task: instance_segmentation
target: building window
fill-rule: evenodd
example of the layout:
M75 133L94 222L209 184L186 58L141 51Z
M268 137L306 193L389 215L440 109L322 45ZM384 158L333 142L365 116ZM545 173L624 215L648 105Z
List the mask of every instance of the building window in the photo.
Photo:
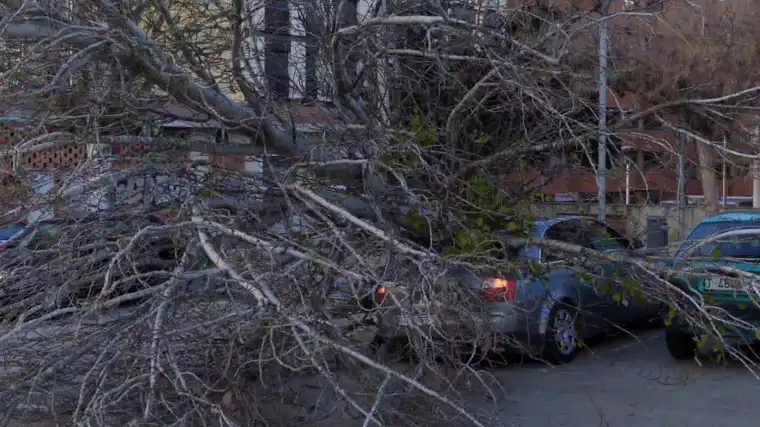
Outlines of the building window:
M216 143L221 144L230 142L229 141L229 136L228 131L226 127L222 127L217 130L215 137L216 141Z
M264 30L266 39L265 52L265 76L270 94L282 99L287 99L290 95L290 85L289 60L292 44L291 34L292 26L289 2L282 0L274 0L266 3L265 12L265 26Z
M697 169L697 165L693 162L685 162L684 165L684 179L687 180L694 180L698 179Z
M643 151L643 163L642 168L643 170L662 169L663 167L663 160L659 154L651 151Z
M731 163L727 165L727 177L730 179L751 179L749 164L743 163Z
M316 74L317 84L317 99L322 102L332 102L334 94L333 89L333 82L334 78L332 66L330 59L330 55L328 55L324 48L320 46L316 60L317 66Z
M289 32L291 36L288 60L288 75L290 88L289 93L289 99L303 99L307 92L306 88L307 78L307 33L305 23L308 19L316 19L307 16L301 3L289 1L288 4L290 24Z
M247 36L242 46L243 52L244 72L249 81L258 91L263 92L266 85L265 78L265 53L266 39L263 35L265 15L264 10L257 1L247 0Z
M646 0L645 6L645 10L653 12L662 11L663 9L664 3L663 5L663 0Z
M724 169L724 165L727 166L722 159L718 159L713 162L713 164L712 168L715 174L719 177L722 175ZM728 174L728 170L726 169L727 174Z
M248 26L248 36L244 46L247 63L245 73L252 83L262 92L266 92L280 99L311 100L318 100L322 102L333 102L333 76L330 55L323 46L319 46L320 36L328 25L323 22L332 22L331 11L326 4L308 5L281 0L268 0L265 7L248 0L249 15ZM357 16L369 16L368 6L373 2L359 2L357 9Z
M626 11L634 11L647 12L657 12L663 10L663 0L624 0L623 4Z

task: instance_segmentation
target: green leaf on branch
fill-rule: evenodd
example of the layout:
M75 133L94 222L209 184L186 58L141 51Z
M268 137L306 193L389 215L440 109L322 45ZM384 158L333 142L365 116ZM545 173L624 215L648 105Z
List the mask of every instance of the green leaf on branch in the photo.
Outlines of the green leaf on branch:
M423 147L428 148L434 145L437 141L437 134L435 128L432 123L424 119L420 110L419 107L415 106L413 112L413 116L409 124L409 130L415 134L415 143Z
M599 288L599 292L603 295L607 294L610 290L610 287L608 282L607 281L603 281L600 285Z
M417 209L412 209L401 218L401 225L413 231L417 232L421 232L427 230L427 220L420 213Z
M612 294L612 298L614 302L620 303L623 299L622 293L620 292L615 292Z

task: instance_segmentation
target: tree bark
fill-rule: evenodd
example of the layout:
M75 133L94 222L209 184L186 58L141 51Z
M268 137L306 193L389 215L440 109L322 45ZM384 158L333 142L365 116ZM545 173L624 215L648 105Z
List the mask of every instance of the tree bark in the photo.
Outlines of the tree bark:
M700 177L702 185L703 194L706 207L706 213L710 215L718 212L717 190L717 184L714 166L715 153L713 148L705 144L697 143L697 148L700 170Z

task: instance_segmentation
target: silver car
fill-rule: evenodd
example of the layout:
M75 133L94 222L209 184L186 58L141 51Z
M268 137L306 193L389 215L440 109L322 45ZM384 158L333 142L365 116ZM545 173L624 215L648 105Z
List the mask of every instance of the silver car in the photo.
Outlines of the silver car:
M485 350L521 351L553 363L571 362L584 340L604 332L659 317L661 306L657 301L626 296L630 291L622 279L629 276L626 264L604 260L573 260L566 254L544 249L532 245L511 251L500 246L507 263L517 266L513 272L481 271L460 267L449 270L431 286L410 276L406 268L403 282L391 274L387 283L395 283L387 288L378 284L375 298L378 327L372 348L380 348L400 339L422 339L416 345L439 342L473 345ZM600 252L631 251L641 245L627 239L614 229L594 219L576 216L563 216L535 221L532 236L577 244ZM399 282L420 284L398 286Z

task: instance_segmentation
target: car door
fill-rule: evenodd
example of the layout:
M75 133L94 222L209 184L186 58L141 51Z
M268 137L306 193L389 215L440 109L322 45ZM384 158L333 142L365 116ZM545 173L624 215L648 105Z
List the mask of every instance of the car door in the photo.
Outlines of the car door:
M578 301L584 315L584 335L588 336L595 335L606 323L604 317L609 309L607 300L597 291L598 286L605 274L604 266L584 263L578 257L562 252L553 251L547 248L541 251L541 263L552 270L552 286L561 286L560 291L567 294ZM560 222L549 227L544 235L546 239L556 240L567 243L580 245L586 248L593 249L580 220L573 219Z
M0 252L4 251L14 244L7 242L17 235L25 230L27 226L24 222L14 222L0 227Z
M598 291L604 300L602 304L604 316L615 325L623 326L630 321L635 314L635 305L625 296L631 292L624 292L624 278L629 277L627 264L606 259L598 261L604 270L605 281L600 283ZM605 224L595 220L585 220L584 229L591 248L601 253L627 252L629 244L627 240L615 230Z

